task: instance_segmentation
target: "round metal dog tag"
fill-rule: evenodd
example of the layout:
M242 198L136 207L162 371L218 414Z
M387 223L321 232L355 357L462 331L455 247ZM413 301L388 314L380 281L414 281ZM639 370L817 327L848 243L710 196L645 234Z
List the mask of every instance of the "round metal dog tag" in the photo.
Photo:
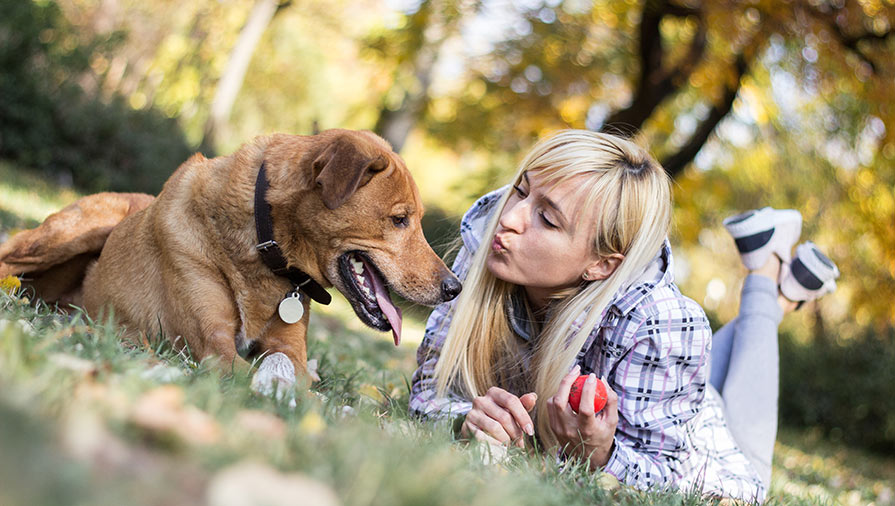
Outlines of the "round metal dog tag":
M292 292L281 301L278 307L278 313L281 320L288 324L292 324L298 322L302 317L304 313L303 303L300 294L297 292Z

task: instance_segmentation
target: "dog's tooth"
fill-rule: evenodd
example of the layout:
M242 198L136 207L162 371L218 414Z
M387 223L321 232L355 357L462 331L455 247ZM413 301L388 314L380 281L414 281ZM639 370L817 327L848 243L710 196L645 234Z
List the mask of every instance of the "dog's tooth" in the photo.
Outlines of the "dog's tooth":
M364 268L363 262L352 259L351 258L351 263L355 272L359 274L363 274Z

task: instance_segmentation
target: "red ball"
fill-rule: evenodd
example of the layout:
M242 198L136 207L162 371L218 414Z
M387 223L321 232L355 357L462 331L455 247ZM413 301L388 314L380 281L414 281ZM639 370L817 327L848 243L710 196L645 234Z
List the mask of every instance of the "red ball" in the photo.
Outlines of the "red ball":
M577 413L580 403L582 390L588 375L581 375L576 379L571 387L568 401L573 410ZM598 379L596 383L594 402L594 413L598 413L606 404L608 397L607 391L604 383Z

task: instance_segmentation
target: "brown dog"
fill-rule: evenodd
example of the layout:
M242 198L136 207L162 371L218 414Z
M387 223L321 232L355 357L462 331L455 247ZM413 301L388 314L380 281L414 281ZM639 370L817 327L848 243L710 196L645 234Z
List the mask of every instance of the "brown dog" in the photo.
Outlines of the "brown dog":
M87 313L98 318L110 310L130 334L163 335L180 347L185 343L195 358L219 357L225 365L233 363L238 352L246 356L285 354L299 373L306 373L306 337L309 297L302 296L299 322L288 324L277 309L294 289L294 282L273 272L260 257L256 210L268 205L272 235L289 267L305 272L313 281L301 289L313 295L313 283L336 287L350 302L359 318L374 329L394 331L396 345L400 335L400 314L389 299L387 288L414 302L431 306L453 298L460 292L460 283L425 241L419 221L423 211L417 189L402 159L381 138L369 132L331 130L312 136L275 135L257 138L230 156L208 159L197 153L178 168L155 200L132 194L98 194L83 199L47 219L39 228L21 233L0 248L0 273L31 274L36 288L46 290L63 270L66 286L56 289L56 298L77 304L81 295ZM89 263L82 288L75 273ZM90 261L100 247L98 262ZM260 187L260 205L255 202ZM111 209L111 218L101 210Z

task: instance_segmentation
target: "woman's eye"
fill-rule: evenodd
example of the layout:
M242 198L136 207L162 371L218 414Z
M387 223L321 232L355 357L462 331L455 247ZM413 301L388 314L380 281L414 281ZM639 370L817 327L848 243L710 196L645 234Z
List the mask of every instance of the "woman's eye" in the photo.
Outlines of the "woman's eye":
M523 198L527 197L525 192L520 186L516 185L513 186L513 187L519 197Z
M395 226L399 228L406 228L409 224L408 220L406 216L395 216L391 218L394 225Z
M547 226L550 228L558 228L558 226L550 221L546 216L544 212L543 211L539 211L539 215L542 220L545 224Z

